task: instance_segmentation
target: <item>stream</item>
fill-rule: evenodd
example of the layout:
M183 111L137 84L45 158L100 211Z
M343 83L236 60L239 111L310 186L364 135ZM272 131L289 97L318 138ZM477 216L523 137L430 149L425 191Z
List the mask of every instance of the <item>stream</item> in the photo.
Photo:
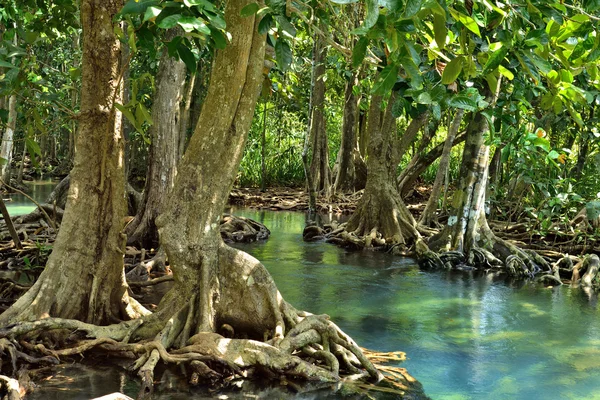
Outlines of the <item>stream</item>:
M402 364L424 387L425 393L435 399L600 399L600 323L597 296L565 286L547 289L532 283L512 282L499 277L479 276L465 272L422 272L413 260L372 252L349 252L325 243L304 243L301 234L306 221L303 213L262 211L238 209L233 212L262 222L272 231L271 238L265 242L235 245L261 260L269 270L285 299L299 309L319 314L325 313L363 347L381 351L405 351L410 359ZM28 399L87 399L119 390L135 398L140 385L128 374L116 368L68 365L59 367ZM342 396L326 390L298 394L249 383L237 391L210 393L202 389L182 392L178 379L167 372L162 377L156 399L250 398L338 398ZM25 206L16 201L9 205L10 212L15 213Z

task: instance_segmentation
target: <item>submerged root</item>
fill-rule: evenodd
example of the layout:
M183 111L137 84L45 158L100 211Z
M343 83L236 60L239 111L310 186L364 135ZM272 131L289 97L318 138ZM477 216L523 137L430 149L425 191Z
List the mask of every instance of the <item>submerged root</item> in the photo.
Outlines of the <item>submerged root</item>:
M434 269L481 270L488 272L502 272L512 277L523 278L532 278L543 275L543 280L549 282L560 282L559 274L553 272L552 268L546 259L533 251L520 248L509 242L499 238L490 231L482 229L481 239L473 245L467 255L463 251L450 250L440 250L447 247L450 239L441 240L439 236L430 243L431 248L424 244L417 251L419 263L422 267Z

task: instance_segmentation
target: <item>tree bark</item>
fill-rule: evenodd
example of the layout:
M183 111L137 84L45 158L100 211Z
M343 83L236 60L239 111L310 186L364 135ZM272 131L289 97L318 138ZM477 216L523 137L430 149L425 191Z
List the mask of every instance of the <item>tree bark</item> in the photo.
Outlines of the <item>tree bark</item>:
M163 204L174 182L177 171L177 164L179 160L180 120L180 105L186 73L186 66L181 60L170 57L165 48L161 56L157 79L156 93L152 108L152 118L154 123L150 129L151 144L148 159L148 168L142 202L134 219L127 227L125 232L128 236L127 243L149 248L154 247L158 244L158 235L155 220L162 210ZM167 40L174 38L178 33L171 29L167 34Z
M461 167L459 188L454 193L451 212L446 226L439 234L432 237L429 242L429 248L434 251L442 251L437 266L443 267L448 264L453 265L465 263L486 269L492 267L504 270L511 275L522 276L531 276L543 271L551 271L547 262L535 253L522 250L510 243L497 237L489 227L485 213L485 202L489 168L489 146L484 143L484 135L488 129L488 121L481 113L477 113L469 123ZM422 263L431 263L430 253L422 258Z
M440 161L431 193L426 206L420 218L419 223L428 226L438 221L436 213L442 186L449 167L451 151L456 136L460 127L465 110L459 109L456 113L447 135L444 145Z
M312 88L312 113L310 129L310 140L312 157L310 167L310 172L314 187L314 191L319 192L329 190L331 185L331 171L329 165L329 152L324 113L325 99L325 89L326 91L324 76L326 72L325 63L326 61L327 49L322 38L318 37L315 40L313 52L314 84Z
M17 104L17 99L15 93L9 97L9 109L7 125L6 129L2 138L2 143L0 147L0 156L3 160L0 169L0 175L3 181L10 185L12 155L13 149L13 142L16 126L17 112L16 108Z
M354 192L356 189L356 179L354 158L358 156L357 145L357 134L358 100L353 91L353 89L357 82L356 77L351 78L346 84L344 99L344 110L342 130L342 138L340 148L338 155L338 165L337 174L335 178L334 192Z
M61 227L46 267L34 286L9 309L0 316L0 325L4 326L17 320L34 320L48 316L77 319L96 324L103 324L140 315L137 303L129 300L123 269L123 260L125 237L121 232L125 211L123 163L123 140L121 134L121 116L114 107L114 102L121 100L122 89L118 83L119 70L120 44L114 33L112 22L115 15L122 8L122 0L83 0L81 6L81 21L83 29L83 46L81 112L77 138L75 164L71 174L71 185L66 209Z
M178 159L181 159L185 151L185 147L187 142L188 132L189 127L190 129L191 108L193 97L197 73L190 74L190 76L185 92L185 101L181 113L181 118L179 142Z
M228 30L233 38L225 49L218 52L213 66L209 89L196 128L180 165L173 189L161 216L157 219L161 240L161 246L165 249L174 273L175 286L165 297L158 308L173 311L172 305L187 299L198 293L198 310L199 320L195 332L215 331L217 310L220 299L220 284L218 276L220 250L224 245L220 236L219 222L242 157L245 141L251 124L263 77L262 72L265 49L265 37L257 32L257 17L240 17L240 11L247 1L232 1L228 3L226 12Z
M400 174L397 179L398 185L398 189L402 197L406 195L420 175L442 155L443 151L444 143L440 143L432 149L426 154L418 155L414 163L410 163ZM460 132L454 140L454 145L464 142L466 138L465 132Z
M365 191L355 212L347 223L346 230L360 237L369 235L365 246L370 247L371 243L380 236L386 244L406 244L409 240L417 240L420 236L416 228L416 222L400 198L395 186L396 167L399 161L399 151L396 122L392 114L392 110L395 94L390 98L386 109L382 114L381 107L382 100L381 96L374 95L371 100L367 125L369 141L367 164L367 181Z

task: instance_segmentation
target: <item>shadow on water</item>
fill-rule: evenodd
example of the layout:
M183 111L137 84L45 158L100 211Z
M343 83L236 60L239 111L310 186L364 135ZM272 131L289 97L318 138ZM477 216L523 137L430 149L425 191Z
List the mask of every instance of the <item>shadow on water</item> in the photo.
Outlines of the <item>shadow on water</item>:
M272 232L271 238L264 242L235 245L261 260L269 270L285 299L298 308L315 313L326 313L362 346L381 351L405 351L410 359L402 365L424 385L425 393L435 399L583 399L600 398L600 322L597 298L581 290L564 287L545 289L531 283L510 281L497 276L458 272L424 272L410 259L371 252L349 252L325 243L304 243L301 234L306 218L302 213L260 211L238 209L233 212L263 222ZM300 394L255 383L243 383L241 388L215 394L201 391L179 392L178 375L167 370L160 380L158 399L202 399L225 395L229 398L341 398L343 394L327 389ZM126 394L135 395L137 384L128 376L116 371L102 370L108 386L125 379ZM45 383L35 398L85 398L92 397L42 397L48 387ZM93 385L89 377L76 387ZM79 379L76 369L71 375L72 379ZM115 385L104 394L120 389ZM70 384L63 380L62 388L69 388ZM62 385L57 381L53 390Z

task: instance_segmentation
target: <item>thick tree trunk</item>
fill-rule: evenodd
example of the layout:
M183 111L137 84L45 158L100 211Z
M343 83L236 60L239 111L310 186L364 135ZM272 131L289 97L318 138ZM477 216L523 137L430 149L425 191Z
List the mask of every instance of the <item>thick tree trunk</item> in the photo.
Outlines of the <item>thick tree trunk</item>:
M346 82L344 101L344 110L342 130L342 137L337 165L337 174L335 178L334 192L354 192L356 189L356 179L354 157L359 156L357 153L357 134L358 100L353 91L353 88L357 82L355 78Z
M149 162L142 202L134 219L127 227L125 233L129 236L126 242L148 248L157 246L158 240L158 234L155 224L155 220L162 210L163 204L175 180L179 158L180 118L180 104L186 73L186 66L181 60L170 57L165 48L161 56L157 79L156 93L152 108L152 118L154 123L150 129L151 143L149 155ZM176 36L176 31L169 31L167 40L171 39Z
M374 95L371 100L368 118L368 127L369 143L367 163L367 181L365 191L355 212L347 223L346 230L359 237L367 237L365 244L366 248L378 242L385 244L405 244L410 240L417 240L420 236L416 228L416 222L402 201L395 187L395 174L399 159L396 121L392 114L394 95L390 99L386 110L382 114L381 107L382 100L381 96Z
M46 267L34 286L9 309L0 316L0 325L4 326L17 320L34 320L48 316L77 319L97 324L102 324L139 315L132 307L128 297L123 268L125 237L121 232L125 211L123 163L123 142L121 134L121 117L114 107L114 101L121 100L121 89L118 85L119 42L113 33L112 20L122 6L122 0L82 0L81 19L83 30L83 58L81 108L75 164L71 174L71 184L67 206L61 227Z
M240 10L247 2L231 0L227 6L228 25L232 40L224 50L217 52L207 96L198 123L179 168L174 187L161 215L157 220L162 246L165 250L174 273L175 283L174 289L165 296L160 306L172 311L172 302L186 301L199 291L198 315L200 319L195 332L215 330L216 307L219 302L220 291L218 275L219 265L219 248L223 245L219 230L219 221L236 174L250 127L263 76L262 71L265 48L265 37L258 34L255 25L255 17L240 17Z
M444 145L440 161L431 193L427 204L420 218L419 223L428 226L437 223L437 215L436 213L442 186L443 184L449 167L451 151L456 136L460 127L465 110L459 109L456 113L447 135Z
M319 37L316 37L313 51L314 85L312 88L312 113L310 129L310 138L312 158L310 165L310 173L312 177L314 187L314 191L319 192L330 190L331 182L331 171L329 165L329 152L324 113L325 101L325 90L326 90L324 77L326 70L325 65L327 52L327 48L324 44L324 40Z

